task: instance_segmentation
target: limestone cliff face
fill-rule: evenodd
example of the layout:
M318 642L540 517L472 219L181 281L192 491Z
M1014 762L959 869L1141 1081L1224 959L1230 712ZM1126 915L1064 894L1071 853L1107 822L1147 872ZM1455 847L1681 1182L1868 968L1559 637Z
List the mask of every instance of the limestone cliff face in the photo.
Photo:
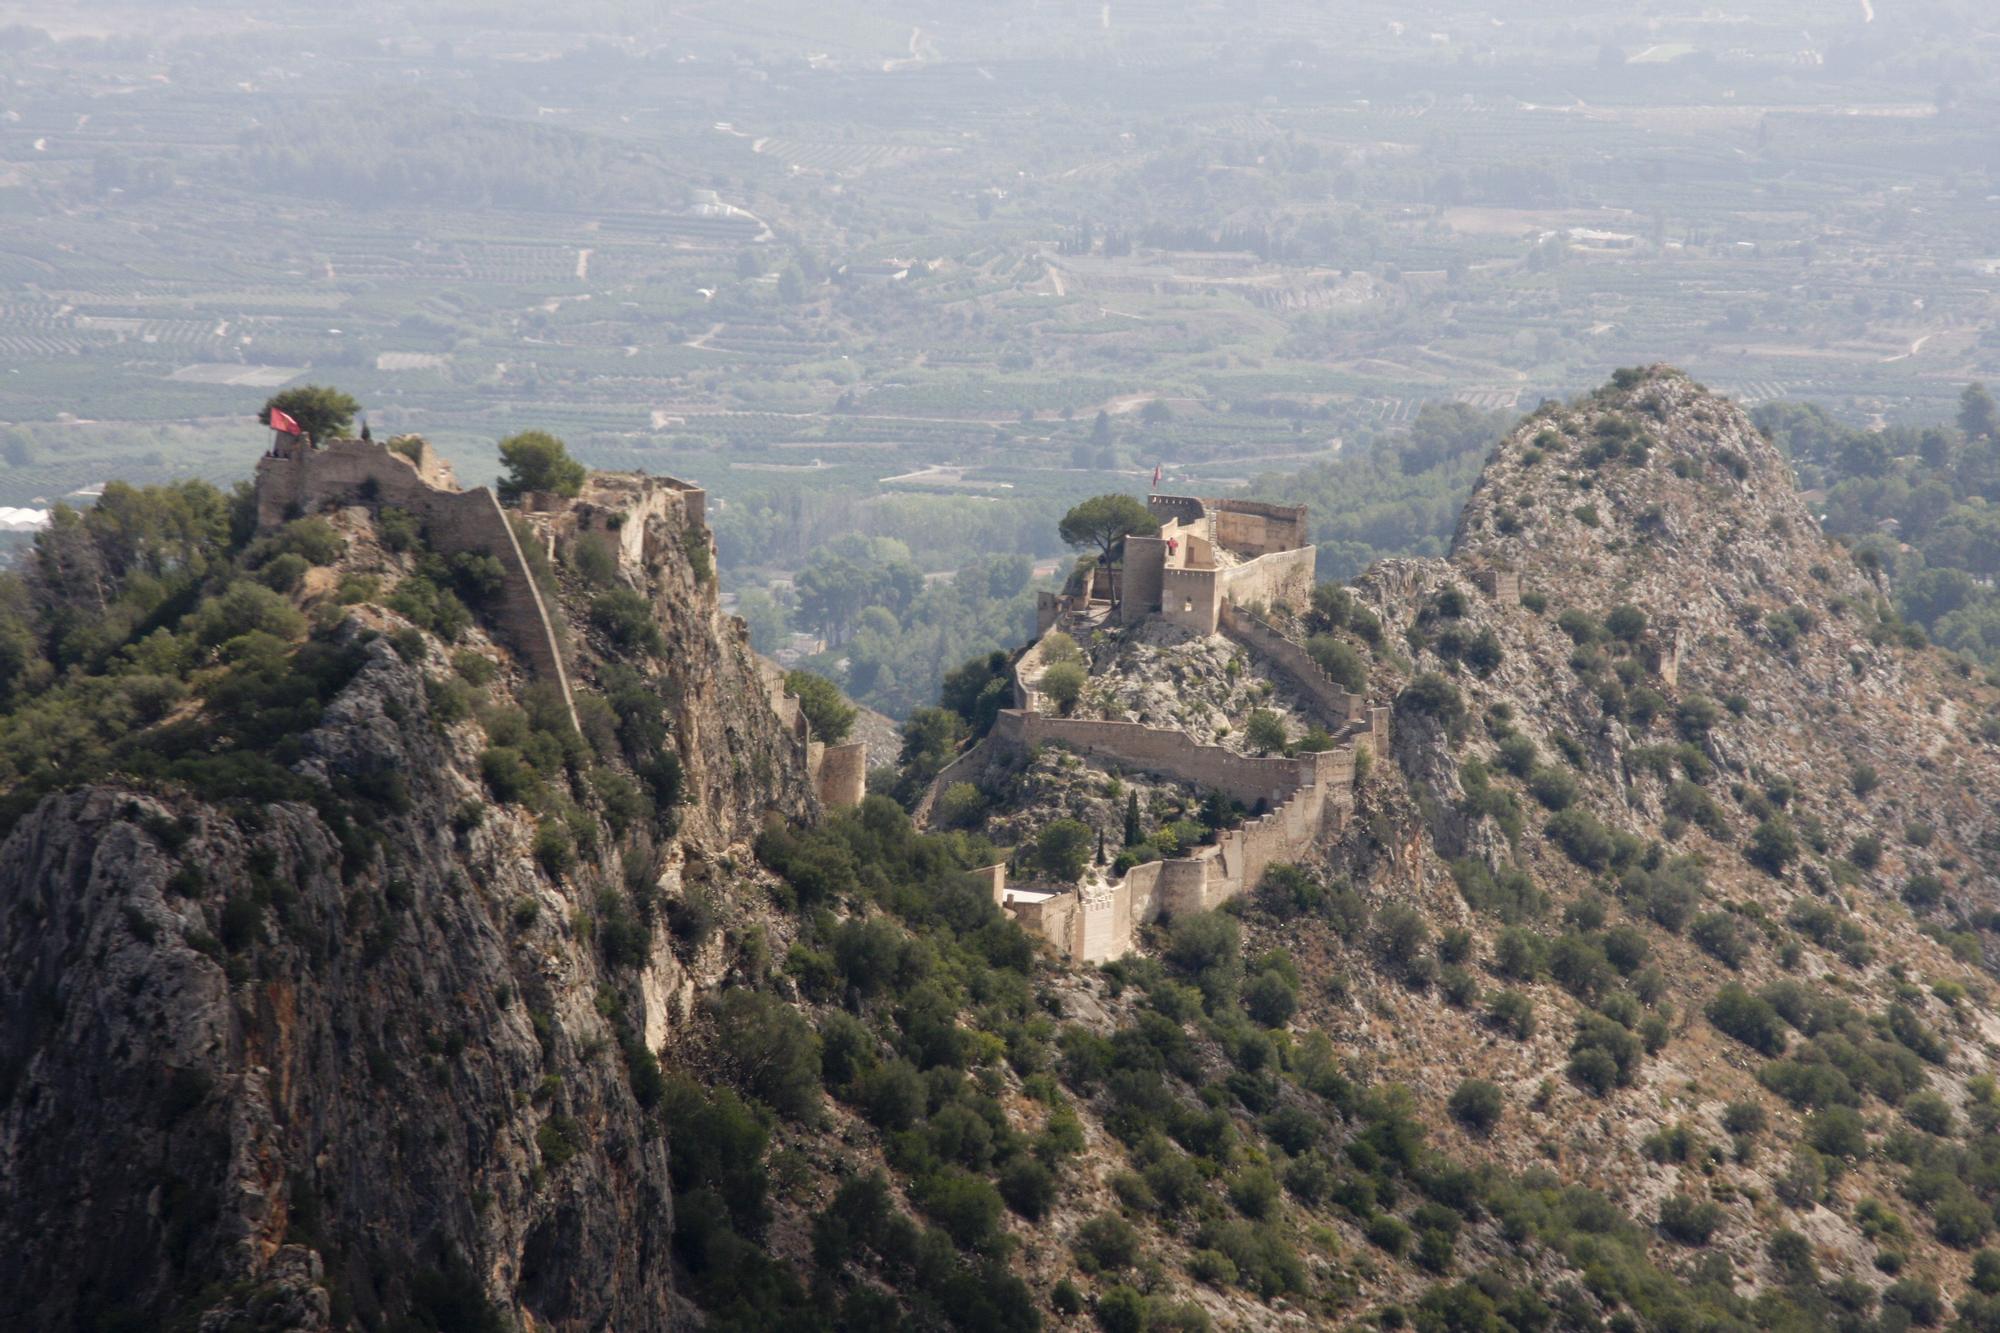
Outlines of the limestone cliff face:
M447 649L426 637L418 654L390 613L359 606L339 633L365 661L308 736L294 771L325 786L315 801L209 803L168 792L98 786L46 799L0 845L0 1280L0 1326L331 1328L415 1316L423 1327L489 1327L471 1319L509 1316L532 1328L649 1330L674 1326L666 1130L647 1108L646 1052L686 1017L688 987L660 929L646 958L607 962L605 904L646 881L670 901L691 864L713 865L768 812L811 815L811 789L741 640L683 551L620 575L654 602L666 649L647 663L686 783L677 835L616 834L581 787L577 797L597 843L556 873L536 854L537 816L489 792L479 764L488 741L477 720L440 714L437 685L453 674ZM478 629L462 647L502 664L489 693L503 706L527 682ZM582 696L600 659L582 611L568 618ZM339 520L361 551L367 526L356 510Z

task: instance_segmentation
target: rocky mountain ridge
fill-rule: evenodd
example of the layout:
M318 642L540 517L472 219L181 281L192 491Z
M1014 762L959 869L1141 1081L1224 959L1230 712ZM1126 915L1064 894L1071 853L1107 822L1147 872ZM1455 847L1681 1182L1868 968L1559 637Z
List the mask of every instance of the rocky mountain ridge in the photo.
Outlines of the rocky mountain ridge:
M1739 411L1673 371L1649 367L1527 419L1494 450L1447 559L1392 561L1266 618L1392 715L1386 754L1369 754L1337 833L1230 904L1148 925L1136 954L1099 969L1069 966L1008 921L975 867L1171 855L1248 812L1049 744L941 794L922 829L885 797L827 813L697 550L676 539L650 568L613 573L563 550L545 576L576 663L578 736L549 723L547 699L478 622L439 614L442 590L479 583L398 537L393 515L342 509L283 539L325 555L289 593L296 671L332 682L281 754L305 787L260 804L201 764L49 794L0 843L0 1149L13 1187L0 1203L0 1316L53 1327L1046 1329L1339 1327L1502 1330L2000 1327L2000 1112L1992 974L2000 690L1896 621L1874 571L1817 532L1776 452ZM1077 712L1187 727L1245 750L1309 742L1308 712L1244 647L1140 630L1085 637ZM205 656L148 727L261 717L232 706L286 618L260 597L207 582L201 596L255 610L265 628L231 639L196 612L181 633ZM904 731L905 758L941 769L1004 677L974 663L966 714L920 713ZM272 551L236 545L226 559L273 588ZM1087 836L1047 854L1041 834L1071 818Z
M1392 759L1362 779L1356 818L1307 865L1320 909L1243 902L1239 968L1281 952L1297 1006L1287 1031L1326 1034L1351 1068L1396 1086L1472 1160L1589 1185L1652 1228L1651 1249L1670 1271L1707 1274L1741 1298L1797 1287L1798 1255L1884 1319L1903 1319L1917 1285L1965 1292L1995 1199L1990 1153L1957 1159L1932 1130L1987 1133L2000 1109L1987 1076L2000 1033L1988 973L2000 766L1993 685L1898 624L1875 574L1818 533L1778 454L1739 410L1664 367L1626 372L1595 396L1538 411L1497 447L1464 513L1450 559L1387 561L1311 606L1272 609L1295 642L1332 635L1368 657L1370 702L1394 704ZM1126 775L1044 758L994 784L981 815L1013 841L1066 814L1105 829ZM1162 700L1166 718L1235 689L1235 672L1190 689L1185 655L1163 673L1128 633L1105 632L1077 711L1118 716L1131 698ZM1367 1298L1412 1299L1422 1289L1394 1266L1357 1281ZM1467 1224L1463 1250L1501 1264L1513 1246ZM1453 1109L1470 1082L1493 1119L1474 1128ZM1335 1227L1365 1251L1365 1213L1335 1209ZM1519 576L1523 605L1493 594L1494 572ZM1169 921L1152 941L1171 965L1179 926ZM1145 1013L1102 996L1124 1024ZM1945 1169L1972 1187L1946 1190Z
M668 1327L677 1322L668 1247L674 1220L655 1057L668 1029L690 1023L694 992L659 905L706 883L768 812L808 818L817 803L741 633L715 609L713 580L690 546L642 570L548 569L592 740L543 721L549 702L480 624L424 625L436 588L399 602L424 576L408 532L386 545L380 517L355 507L319 519L341 552L294 592L329 653L352 656L354 669L295 743L295 799L207 800L168 784L102 782L46 799L15 826L0 853L5 1073L0 1149L7 1161L0 1322L35 1327L343 1328ZM658 637L636 635L601 614L608 588L638 601Z

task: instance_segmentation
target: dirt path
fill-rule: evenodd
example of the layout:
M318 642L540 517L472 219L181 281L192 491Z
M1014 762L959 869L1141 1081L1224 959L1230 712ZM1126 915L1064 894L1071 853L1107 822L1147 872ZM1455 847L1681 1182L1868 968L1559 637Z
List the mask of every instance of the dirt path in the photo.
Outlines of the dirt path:
M1932 333L1928 333L1919 337L1912 342L1906 352L1888 357L1883 359L1883 364L1889 364L1912 358L1920 352L1925 343L1936 335Z

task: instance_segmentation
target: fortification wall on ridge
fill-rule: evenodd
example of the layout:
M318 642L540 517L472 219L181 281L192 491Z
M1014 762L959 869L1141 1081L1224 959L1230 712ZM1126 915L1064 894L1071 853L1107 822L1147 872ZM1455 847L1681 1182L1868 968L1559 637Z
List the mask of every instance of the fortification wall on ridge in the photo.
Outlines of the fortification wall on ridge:
M828 745L814 738L800 699L787 686L785 669L758 654L753 658L768 703L796 749L822 806L831 810L859 805L866 795L866 743L857 741Z
M1311 597L1316 565L1316 548L1309 546L1270 553L1223 571L1221 595L1238 606L1283 603L1296 607L1306 606Z
M860 805L866 794L866 747L864 742L849 742L842 744L823 747L820 763L814 776L816 788L822 805L832 810Z
M433 492L425 510L428 538L433 547L444 553L481 552L496 558L502 570L502 592L490 610L506 636L539 677L556 683L575 723L571 689L553 622L515 533L491 490L482 487L466 492Z
M403 508L422 520L431 547L445 554L469 552L491 555L502 567L502 591L489 612L511 646L534 673L557 686L574 725L575 719L571 690L553 623L516 536L492 491L483 486L467 492L433 485L421 468L428 445L417 460L371 441L338 439L316 448L303 442L259 459L255 487L259 527L270 528L329 505L367 502ZM429 453L430 476L449 481L449 467Z
M1499 605L1516 606L1520 604L1521 592L1521 580L1518 572L1489 567L1474 569L1471 576L1474 583L1482 592Z
M1243 757L1220 746L1199 744L1178 730L1151 727L1137 723L1054 717L1011 710L1001 712L991 734L1000 741L1024 748L1058 742L1081 753L1220 791L1247 806L1276 806L1301 782L1303 759Z
M1036 686L1047 667L1047 634L1043 633L1016 659L1010 671L1013 704L1015 708L1035 712L1042 709L1042 697Z
M1228 549L1252 556L1298 549L1308 545L1306 507L1278 505L1259 501L1231 499L1209 503L1215 540Z
M1002 712L984 745L1021 748L1056 742L1103 760L1213 788L1264 810L1188 856L1133 866L1121 880L1089 882L1075 892L1073 908L1050 899L1009 907L1026 927L1038 930L1076 960L1105 961L1130 951L1138 926L1162 914L1211 909L1255 887L1271 864L1304 856L1328 827L1342 828L1353 807L1357 746L1386 744L1387 709L1373 709L1368 730L1350 730L1354 742L1332 750L1288 759L1256 759L1197 743L1184 733L1129 723L1041 717L1017 711Z
M1365 711L1365 702L1362 697L1350 693L1324 672L1305 649L1293 643L1273 627L1230 602L1224 602L1217 625L1225 635L1240 642L1277 667L1296 688L1313 700L1326 717L1336 725L1359 720Z

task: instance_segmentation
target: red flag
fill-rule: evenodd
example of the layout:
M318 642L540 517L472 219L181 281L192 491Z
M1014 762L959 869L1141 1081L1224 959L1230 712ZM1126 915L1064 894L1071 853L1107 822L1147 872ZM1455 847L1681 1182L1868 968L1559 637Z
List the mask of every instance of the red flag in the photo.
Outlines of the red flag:
M269 427L279 433L294 436L302 435L303 431L295 419L281 409L272 406L269 410Z
M1152 486L1156 491L1161 479L1161 465L1157 463L1156 464L1152 480Z

